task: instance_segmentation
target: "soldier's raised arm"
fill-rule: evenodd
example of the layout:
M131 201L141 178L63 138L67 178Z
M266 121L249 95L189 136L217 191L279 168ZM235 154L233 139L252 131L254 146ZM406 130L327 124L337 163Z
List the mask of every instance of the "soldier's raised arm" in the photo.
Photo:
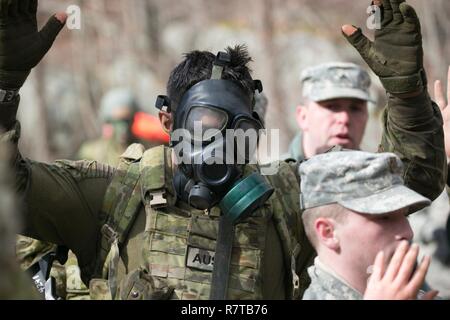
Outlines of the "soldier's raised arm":
M428 93L426 75L423 64L423 53L420 21L414 9L403 0L378 0L373 2L381 8L381 27L375 30L375 38L373 42L363 35L360 29L350 25L345 25L342 29L345 37L358 51L362 57L373 71L380 79L387 92L388 102L383 118L384 131L379 151L395 152L405 164L404 180L407 186L433 200L441 193L445 185L447 167L444 146L444 136L442 126L442 118L437 105L432 102Z
M78 162L60 161L50 165L22 158L17 146L20 135L20 124L16 118L20 98L18 92L26 80L32 68L36 66L51 47L56 37L63 27L67 17L64 12L51 17L42 29L38 31L36 17L38 0L0 0L0 127L6 133L0 134L0 140L11 142L14 148L11 160L15 170L17 188L25 204L24 222L25 226L24 235L58 244L64 244L77 254L82 270L89 270L96 251L96 243L99 230L98 216L106 188L113 173L113 169L93 162L82 161Z

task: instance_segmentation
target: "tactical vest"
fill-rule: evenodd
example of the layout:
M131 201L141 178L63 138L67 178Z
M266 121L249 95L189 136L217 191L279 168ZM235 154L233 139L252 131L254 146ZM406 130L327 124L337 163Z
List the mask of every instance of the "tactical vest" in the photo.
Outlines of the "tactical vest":
M102 236L96 262L96 276L101 278L90 280L91 298L122 299L208 299L209 296L220 213L219 207L215 207L208 211L200 211L176 203L176 196L168 170L171 159L171 149L161 146L145 151L142 145L135 144L129 147L122 157L118 168L105 196L103 212L107 217L102 229ZM305 269L312 264L314 252L305 236L299 215L299 198L298 189L291 187L300 185L295 169L285 162L280 162L279 173L275 176L266 176L267 180L276 190L267 203L242 222L236 225L229 276L228 299L262 299L262 263L265 252L266 240L266 233L269 221L273 220L283 249L284 263L288 276L285 282L287 298L299 298L310 282ZM119 285L117 277L117 270L120 260L120 250L126 239L132 225L143 205L145 209L146 222L141 255L141 267L127 274ZM247 175L259 168L247 165L243 175Z

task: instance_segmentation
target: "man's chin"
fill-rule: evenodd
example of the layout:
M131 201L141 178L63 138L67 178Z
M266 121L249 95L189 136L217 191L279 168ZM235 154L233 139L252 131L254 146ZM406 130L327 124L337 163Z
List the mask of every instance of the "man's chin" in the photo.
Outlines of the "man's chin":
M351 139L341 138L333 138L330 142L331 147L339 145L340 146L346 149L350 149L352 150L357 149L357 148Z

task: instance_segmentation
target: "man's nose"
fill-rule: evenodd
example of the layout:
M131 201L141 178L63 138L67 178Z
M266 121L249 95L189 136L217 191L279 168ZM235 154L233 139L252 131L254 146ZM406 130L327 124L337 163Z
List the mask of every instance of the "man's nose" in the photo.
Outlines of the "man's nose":
M396 236L397 240L406 240L410 242L412 241L414 234L414 233L408 220L405 216L404 219L402 219L399 225L399 229Z
M348 112L346 110L342 110L342 111L336 113L336 118L338 122L344 124L348 124L349 122L350 117Z

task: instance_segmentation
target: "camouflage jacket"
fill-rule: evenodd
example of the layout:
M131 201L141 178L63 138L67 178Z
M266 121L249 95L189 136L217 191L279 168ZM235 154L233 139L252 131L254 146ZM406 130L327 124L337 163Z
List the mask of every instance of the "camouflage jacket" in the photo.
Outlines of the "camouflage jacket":
M362 300L363 296L358 291L353 288L345 281L320 262L319 258L316 258L313 266L308 268L308 273L311 279L311 283L309 287L304 293L303 300Z
M25 228L24 232L27 236L67 246L75 253L78 259L83 280L87 284L95 274L100 235L100 230L106 218L102 210L103 198L115 172L114 168L92 161L57 161L51 165L22 158L17 148L20 132L20 122L11 122L18 107L19 98L12 102L0 104L0 123L7 131L0 138L12 142L16 147L16 151L12 159L15 166L17 189L26 199L27 211L24 215ZM405 164L404 176L406 185L433 200L443 190L447 170L443 139L442 120L438 107L431 102L427 92L416 97L406 99L390 96L384 116L384 134L379 151L391 151L396 153ZM269 247L262 262L263 278L262 298L284 298L286 294L284 281L285 275L283 258L280 252L281 244L275 232L269 232L265 240ZM141 266L141 250L145 228L145 213L143 209L138 215L121 250L122 262L120 273L122 277ZM292 210L296 211L300 221L300 207L290 205ZM292 187L292 193L300 191L298 184ZM303 271L309 264L305 262L297 272ZM298 239L301 245L306 243L306 239Z
M311 284L305 292L303 296L303 300L363 300L363 295L354 288L327 266L320 262L319 258L315 258L314 265L308 268L308 273L311 279ZM420 300L426 292L420 289L415 299ZM435 300L443 300L440 296L435 298Z

